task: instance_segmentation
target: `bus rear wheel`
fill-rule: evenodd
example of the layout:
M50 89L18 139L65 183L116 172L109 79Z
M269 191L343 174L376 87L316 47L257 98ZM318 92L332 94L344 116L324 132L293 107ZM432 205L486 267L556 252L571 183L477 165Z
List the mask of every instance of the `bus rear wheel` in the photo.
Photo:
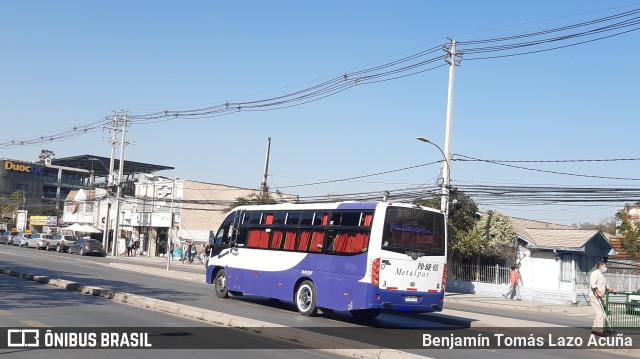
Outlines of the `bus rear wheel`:
M316 305L316 289L315 284L311 281L305 279L298 287L296 291L295 298L295 303L298 310L300 314L307 316L312 316L316 315L318 309Z
M226 274L224 269L220 269L217 273L213 282L215 290L216 296L220 298L227 298L228 296L228 290L226 284Z
M375 319L381 312L381 310L377 309L364 309L360 310L351 310L350 312L355 319L362 321L367 321Z

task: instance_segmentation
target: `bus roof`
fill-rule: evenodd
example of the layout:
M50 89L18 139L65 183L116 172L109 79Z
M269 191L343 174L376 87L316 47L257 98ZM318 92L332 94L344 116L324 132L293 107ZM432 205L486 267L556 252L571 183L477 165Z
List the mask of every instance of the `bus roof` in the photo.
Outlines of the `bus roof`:
M408 203L390 202L357 202L352 201L348 202L335 202L313 203L305 203L301 204L291 203L284 203L265 205L246 205L235 208L231 211L239 210L312 210L316 209L321 210L341 209L350 210L350 209L357 210L375 210L378 205L382 203L385 203L389 205L396 205L404 207L420 208L427 209L427 208Z

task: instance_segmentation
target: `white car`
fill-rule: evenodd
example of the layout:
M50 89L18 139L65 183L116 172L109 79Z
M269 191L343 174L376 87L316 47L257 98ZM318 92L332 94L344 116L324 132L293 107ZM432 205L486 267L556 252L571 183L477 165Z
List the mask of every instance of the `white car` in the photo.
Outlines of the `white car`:
M633 294L629 294L627 300L626 306L626 310L627 314L631 314L640 315L640 290Z
M14 238L14 243L12 243L16 246L25 247L27 246L27 242L31 235L30 233L24 233L20 232L19 235Z
M53 236L52 235L36 233L31 235L27 242L27 247L32 248L41 249L45 249L47 244L49 240L53 238Z

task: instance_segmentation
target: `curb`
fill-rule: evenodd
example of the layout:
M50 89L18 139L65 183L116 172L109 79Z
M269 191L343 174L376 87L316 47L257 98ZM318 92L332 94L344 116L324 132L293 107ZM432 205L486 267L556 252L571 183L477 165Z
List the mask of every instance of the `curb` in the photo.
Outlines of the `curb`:
M364 343L317 333L295 328L291 328L281 325L232 315L224 313L137 295L131 293L112 291L105 288L90 286L84 286L80 283L27 273L16 272L8 268L0 268L0 273L14 277L50 285L57 288L69 290L100 297L122 303L176 315L191 319L199 320L218 325L240 329L249 330L255 334L262 335L274 339L292 341L307 346L311 349L322 347L326 347L327 343L331 343L333 348L325 349L316 349L350 357L369 359L424 359L428 357L392 349L374 347ZM267 328L282 328L290 330L277 331L263 330ZM346 347L354 349L337 349Z

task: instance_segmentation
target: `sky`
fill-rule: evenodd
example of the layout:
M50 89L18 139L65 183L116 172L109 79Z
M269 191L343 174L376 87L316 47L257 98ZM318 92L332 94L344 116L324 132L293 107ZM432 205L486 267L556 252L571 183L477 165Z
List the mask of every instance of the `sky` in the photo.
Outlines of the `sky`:
M640 1L601 2L588 0L519 2L509 1L458 1L454 3L430 1L134 1L5 1L0 1L1 78L0 85L0 142L17 141L52 134L125 111L134 116L160 111L184 111L233 102L251 101L287 94L357 70L378 66L449 42L449 37L463 42L522 34L574 24L640 8ZM258 188L262 180L268 136L271 140L269 188L303 197L366 192L396 192L413 187L431 188L439 184L441 153L436 147L416 140L417 136L427 137L444 149L449 67L443 67L390 81L355 86L317 101L272 111L238 111L224 116L204 118L181 117L157 123L135 124L128 128L125 159L175 167L161 175L248 188ZM510 163L530 170L487 162L459 161L465 156L484 160L541 161L638 158L640 58L640 30L572 47L526 55L473 61L467 53L455 71L451 141L451 181L461 188L469 185L623 188L637 188L640 178L639 161L543 162ZM512 216L563 224L598 221L611 216L625 204L640 200L633 197L587 203L535 203L524 199L506 204L499 197L477 199L482 210L496 210ZM110 156L109 133L105 129L64 141L0 148L0 158L35 160L42 149L52 150L58 158L86 154ZM304 186L299 185L354 177L359 179ZM446 55L440 48L430 56ZM446 64L441 58L433 66Z

